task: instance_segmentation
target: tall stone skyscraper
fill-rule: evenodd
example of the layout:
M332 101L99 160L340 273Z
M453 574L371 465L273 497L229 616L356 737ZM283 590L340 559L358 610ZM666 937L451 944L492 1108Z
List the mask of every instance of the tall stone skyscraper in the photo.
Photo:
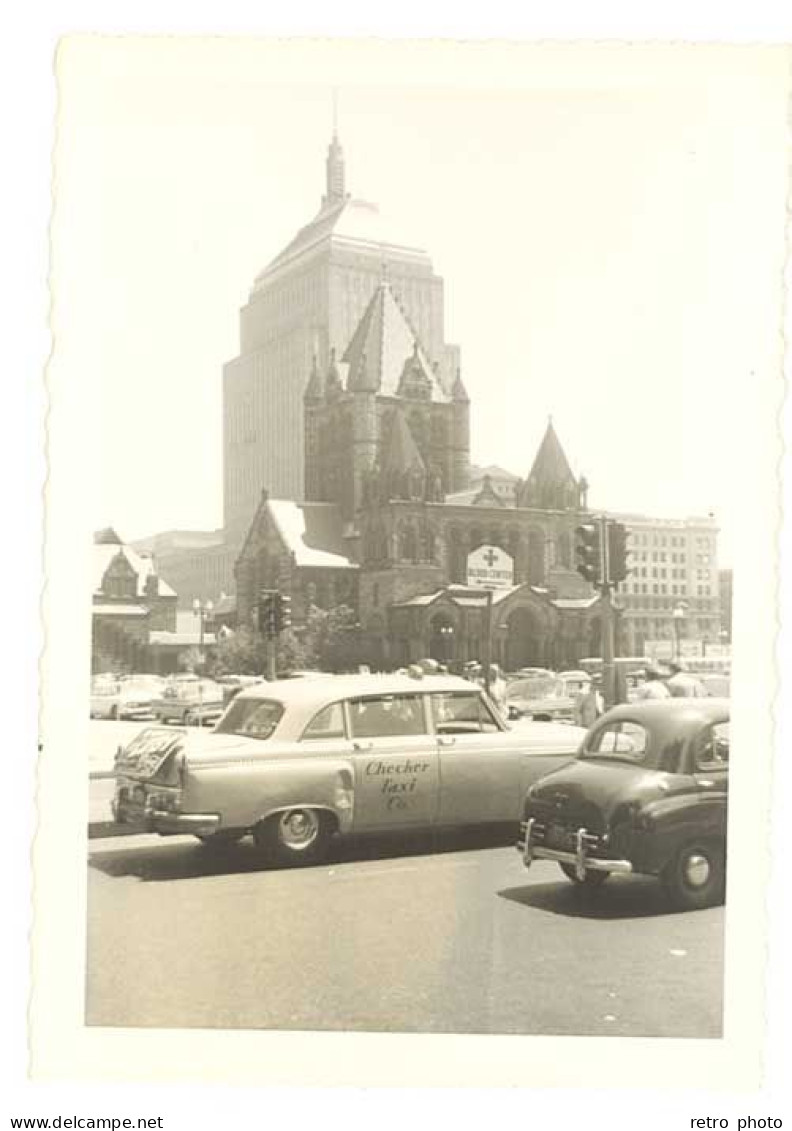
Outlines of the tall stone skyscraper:
M300 499L304 497L304 435L303 396L314 362L325 373L333 350L341 357L384 275L450 395L459 361L457 347L445 343L443 279L435 274L427 251L401 243L387 230L376 205L356 199L346 192L343 150L334 133L326 160L326 190L318 213L257 277L240 316L240 354L223 368L224 519L226 538L234 543L247 529L265 487L273 497Z

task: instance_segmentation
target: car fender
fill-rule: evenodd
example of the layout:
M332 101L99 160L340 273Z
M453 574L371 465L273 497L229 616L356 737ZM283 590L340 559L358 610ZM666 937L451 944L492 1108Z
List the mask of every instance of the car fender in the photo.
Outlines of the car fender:
M350 832L354 817L354 770L349 760L342 758L306 759L304 755L299 758L266 758L234 761L197 767L188 767L183 804L184 811L203 811L219 813L223 827L248 829L276 814L294 808L314 808L333 813L341 833Z
M652 801L640 810L636 817L636 824L647 832L639 838L645 847L641 870L659 873L667 866L682 846L695 838L725 844L727 816L726 795L702 794L696 791Z

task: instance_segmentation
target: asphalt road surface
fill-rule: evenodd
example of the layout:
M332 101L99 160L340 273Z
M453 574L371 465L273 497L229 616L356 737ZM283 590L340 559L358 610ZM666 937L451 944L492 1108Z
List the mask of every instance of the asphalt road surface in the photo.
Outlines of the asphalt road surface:
M682 1037L721 1036L723 961L723 908L684 913L670 912L658 883L637 877L613 877L597 893L577 890L552 862L537 862L528 872L502 834L478 831L464 834L418 835L338 844L330 864L298 870L267 870L248 841L215 856L190 838L161 839L151 835L90 841L87 1022L107 1026L207 1027Z

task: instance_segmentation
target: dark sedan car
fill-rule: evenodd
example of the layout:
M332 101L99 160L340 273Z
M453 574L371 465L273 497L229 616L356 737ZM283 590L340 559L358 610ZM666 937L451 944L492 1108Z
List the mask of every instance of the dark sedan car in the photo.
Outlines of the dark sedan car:
M677 907L698 908L722 902L725 889L729 738L729 700L703 699L649 700L621 705L606 713L588 732L575 760L543 778L527 792L518 846L528 867L535 858L556 860L569 880L595 888L612 873L642 873L661 877Z

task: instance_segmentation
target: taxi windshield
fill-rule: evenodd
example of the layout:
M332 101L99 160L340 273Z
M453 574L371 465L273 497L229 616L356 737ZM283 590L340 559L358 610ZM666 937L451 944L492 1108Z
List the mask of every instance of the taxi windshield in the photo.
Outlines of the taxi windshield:
M215 733L224 733L261 740L268 739L273 733L284 711L283 704L274 700L254 698L236 698L230 705L227 711L215 728Z

